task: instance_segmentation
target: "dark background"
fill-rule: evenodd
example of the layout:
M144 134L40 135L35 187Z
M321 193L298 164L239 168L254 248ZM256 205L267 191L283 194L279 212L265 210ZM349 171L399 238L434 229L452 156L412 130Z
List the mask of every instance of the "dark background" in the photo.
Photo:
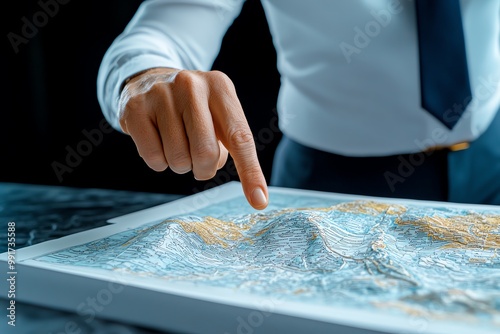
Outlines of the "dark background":
M177 175L169 170L159 173L150 170L137 153L131 138L116 131L104 135L102 141L70 171L62 174L59 180L53 166L55 161L66 165L67 147L74 149L86 138L81 131L98 129L103 116L96 97L96 77L102 57L113 40L124 28L142 1L133 0L85 1L70 1L66 4L60 4L57 13L51 17L15 52L8 37L10 32L22 36L23 17L32 22L42 8L38 2L24 0L3 4L9 8L2 10L3 38L2 64L8 65L2 70L2 110L0 124L0 136L2 152L0 159L0 181L25 183L132 190L164 193L189 194L205 189L215 183L195 181L191 174ZM258 154L265 176L269 180L275 148L282 133L269 131L270 125L276 121L275 107L280 78L276 68L276 55L263 10L259 0L247 0L241 14L227 32L219 55L212 67L228 74L233 81L258 145ZM216 178L219 183L239 179L227 164Z

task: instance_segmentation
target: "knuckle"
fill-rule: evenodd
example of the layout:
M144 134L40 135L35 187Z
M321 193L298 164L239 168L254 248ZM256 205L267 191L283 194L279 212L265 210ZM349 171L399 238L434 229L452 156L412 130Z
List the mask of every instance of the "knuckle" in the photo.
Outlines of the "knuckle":
M206 143L201 143L192 148L192 153L196 158L197 162L204 166L216 165L219 159L219 148L217 145L213 145Z
M256 166L240 166L238 173L241 176L242 180L253 181L260 180L262 177L262 173L260 169Z
M223 87L227 90L231 90L234 89L234 85L231 79L224 73L220 71L215 70L210 72L209 71L209 76L213 84L217 86Z
M192 79L194 75L191 71L186 70L182 70L178 72L175 77L175 83L179 83L188 82Z
M139 151L139 153L141 157L149 162L165 161L164 160L164 158L163 153L157 150L152 150L144 149Z
M168 163L172 170L176 172L183 172L187 170L191 169L191 161L190 156L186 152L180 151L175 151L170 154L168 158Z
M168 166L163 155L156 154L153 154L149 155L141 155L144 160L153 170L157 171L161 171L165 170Z
M175 84L183 90L190 92L196 92L200 91L203 87L203 83L198 74L194 73L193 72L184 70L178 73L174 80Z
M223 72L218 70L214 70L209 72L209 75L216 80L225 81L231 82L230 78Z
M250 130L245 127L240 125L229 131L228 140L232 148L233 147L246 147L250 145L254 146L254 139L252 134Z
M198 180L208 180L213 178L216 174L217 170L215 169L203 169L197 168L197 169L194 173L195 178Z

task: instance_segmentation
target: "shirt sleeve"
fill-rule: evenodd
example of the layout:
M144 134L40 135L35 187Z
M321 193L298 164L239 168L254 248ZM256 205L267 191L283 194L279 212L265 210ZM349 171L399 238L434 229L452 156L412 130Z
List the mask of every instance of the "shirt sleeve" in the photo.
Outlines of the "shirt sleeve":
M239 13L245 0L148 0L142 3L133 17L124 30L113 42L104 55L98 71L97 80L97 97L103 113L108 122L117 130L121 131L118 119L118 104L122 83L129 77L141 71L155 67L168 67L193 70L209 71L218 53L225 33Z

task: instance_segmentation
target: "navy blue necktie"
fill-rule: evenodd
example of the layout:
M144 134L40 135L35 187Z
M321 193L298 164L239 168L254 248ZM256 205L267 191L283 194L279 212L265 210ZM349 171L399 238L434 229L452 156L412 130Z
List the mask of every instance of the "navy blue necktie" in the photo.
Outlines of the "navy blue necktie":
M451 130L455 126L470 100L472 95L469 81L461 12L459 0L416 0L416 7L418 31L420 66L421 91L422 107L432 114Z

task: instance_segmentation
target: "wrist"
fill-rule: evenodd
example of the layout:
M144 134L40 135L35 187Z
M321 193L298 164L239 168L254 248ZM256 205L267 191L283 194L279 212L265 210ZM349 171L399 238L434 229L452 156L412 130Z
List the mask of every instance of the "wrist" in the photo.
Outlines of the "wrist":
M170 74L174 72L178 72L180 70L178 69L166 67L152 67L154 68L149 68L135 73L124 80L120 88L120 93L122 92L126 85L132 82L139 80L142 76L152 74Z

